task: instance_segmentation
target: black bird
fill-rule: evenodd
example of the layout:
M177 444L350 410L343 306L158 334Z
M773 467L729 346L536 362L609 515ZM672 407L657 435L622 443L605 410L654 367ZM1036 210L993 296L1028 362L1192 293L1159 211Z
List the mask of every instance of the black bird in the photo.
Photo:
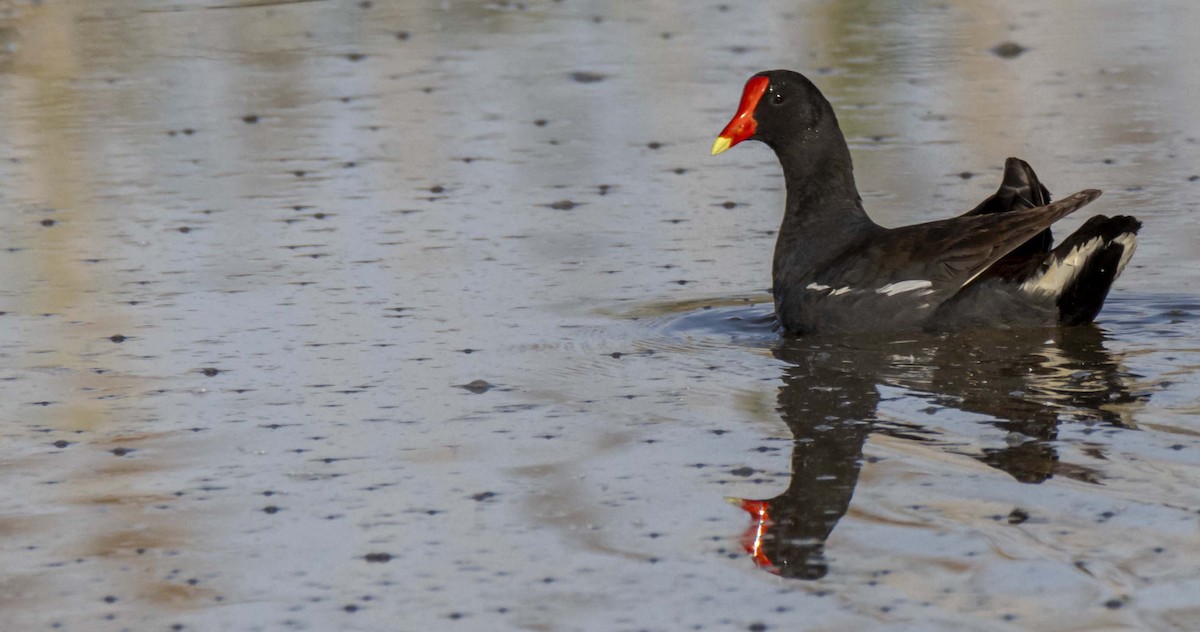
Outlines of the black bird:
M1101 191L1088 189L1054 202L1029 165L1015 157L1007 160L1001 189L972 210L956 218L890 229L879 226L865 212L854 181L851 155L830 103L809 79L791 70L761 71L747 82L736 115L719 135L712 149L713 156L744 140L760 140L772 148L781 162L786 182L786 206L774 253L773 292L778 323L790 334L903 330L942 331L976 326L1011 327L1083 324L1095 319L1112 284L1133 254L1141 222L1130 216L1095 216L1054 248L1050 225L1099 197Z

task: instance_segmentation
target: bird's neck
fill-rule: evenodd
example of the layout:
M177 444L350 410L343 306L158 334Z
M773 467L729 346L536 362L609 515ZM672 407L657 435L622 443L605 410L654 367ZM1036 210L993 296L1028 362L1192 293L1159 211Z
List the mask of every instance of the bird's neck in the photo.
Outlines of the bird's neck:
M794 136L793 144L774 148L783 168L786 186L786 207L776 245L774 267L776 283L786 271L791 276L831 259L853 242L861 239L864 233L880 229L864 212L854 178L851 157L844 138L835 125ZM817 141L816 135L826 136Z

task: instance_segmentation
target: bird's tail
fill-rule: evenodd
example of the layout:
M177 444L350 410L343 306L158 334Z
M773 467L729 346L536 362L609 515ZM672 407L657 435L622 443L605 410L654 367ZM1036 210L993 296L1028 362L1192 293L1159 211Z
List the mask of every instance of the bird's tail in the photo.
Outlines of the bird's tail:
M996 193L986 199L964 216L1000 213L1034 208L1047 205L1052 201L1050 193L1027 162L1016 157L1010 157L1006 160L1002 182ZM1051 230L1047 228L1014 250L997 269L1007 269L1012 262L1021 261L1036 253L1044 253L1049 251L1053 242Z
M1023 291L1055 295L1061 324L1074 325L1089 322L1097 315L1113 282L1121 273L1136 248L1136 235L1142 224L1135 218L1128 216L1109 217L1100 215L1091 218L1081 227L1050 252L1039 267L1020 285Z
M1051 202L1051 195L1027 162L1016 157L1010 157L1006 160L1002 183L997 192L982 202L964 216L1003 212L1043 206Z

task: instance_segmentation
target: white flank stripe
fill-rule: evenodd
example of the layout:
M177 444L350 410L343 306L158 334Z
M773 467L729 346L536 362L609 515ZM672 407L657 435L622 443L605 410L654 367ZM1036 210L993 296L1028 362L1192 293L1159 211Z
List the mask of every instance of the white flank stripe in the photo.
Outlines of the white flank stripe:
M930 280L906 280L888 284L875 290L878 294L895 295L900 293L930 288L932 284Z
M830 286L820 284L814 282L806 286L806 289L811 290L818 291L822 291L830 289Z
M844 286L831 292L830 296L836 296L848 293L852 290L849 286Z

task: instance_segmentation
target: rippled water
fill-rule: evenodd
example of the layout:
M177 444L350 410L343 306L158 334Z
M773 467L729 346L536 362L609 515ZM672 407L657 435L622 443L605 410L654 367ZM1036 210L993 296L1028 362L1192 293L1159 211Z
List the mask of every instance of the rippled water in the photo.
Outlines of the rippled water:
M1196 198L1200 190L1200 60L1190 36L1200 12L1193 4L893 3L581 3L204 2L107 0L0 5L2 233L0 467L7 492L0 506L0 626L7 630L498 630L1191 629L1200 614L1200 303ZM707 149L734 109L745 77L769 66L809 73L839 109L869 212L889 226L962 213L995 188L1006 155L1027 158L1056 195L1096 186L1106 194L1058 234L1095 212L1136 214L1145 222L1140 247L1095 327L932 336L783 339L772 329L768 264L782 205L781 176L768 149L749 143L714 159Z

